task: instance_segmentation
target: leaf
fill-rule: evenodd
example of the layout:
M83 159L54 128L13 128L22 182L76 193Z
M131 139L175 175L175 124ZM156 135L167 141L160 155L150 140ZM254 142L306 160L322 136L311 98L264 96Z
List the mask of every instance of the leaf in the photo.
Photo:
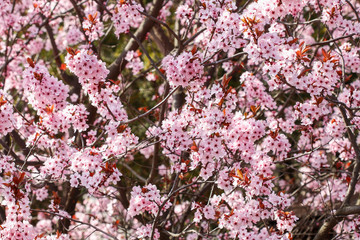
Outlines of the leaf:
M50 106L52 107L46 106L45 111L47 114L52 114L54 110L54 105Z
M120 80L114 81L116 80L109 79L109 81L116 85L119 85L121 81Z
M88 16L88 20L92 22L94 21L94 19L92 15L90 13Z
M224 214L225 221L226 220L228 220L233 214L234 216L234 211L232 208L229 214Z
M74 56L78 53L80 52L80 51L72 49L73 48L67 47L66 49L69 54L73 56Z
M290 45L291 45L295 43L299 40L298 38L294 38L294 39L288 42L286 43Z
M274 132L270 130L269 136L270 135L273 139L277 139L276 138L278 135L278 130L277 130Z
M303 40L299 45L300 50L301 49L305 42Z
M348 184L350 184L351 180L351 177L350 176L346 176L346 179L345 179Z
M41 134L38 133L37 132L33 141L35 142L39 136Z
M288 233L288 238L289 240L293 240L293 237L291 233Z
M311 71L311 68L307 68L303 69L301 73L296 77L299 78L300 78L304 76L307 72Z
M35 65L32 59L31 58L27 58L27 61L29 65L33 68L35 68Z
M265 209L265 206L260 198L257 200L259 201L259 205L260 209Z
M321 104L324 99L324 97L320 97L318 98L315 96L316 105L319 107L320 103Z
M255 114L256 116L256 114L260 108L260 105L256 106L251 105L250 108L250 109L254 116Z
M33 73L35 78L36 79L40 81L43 79L43 75L41 72L40 74L36 72Z
M6 99L5 101L2 95L0 98L0 107L7 103Z
M125 128L126 130L127 125L119 125L117 128L117 132L120 133L124 132Z
M45 232L43 233L38 235L33 239L35 240L39 238L43 238L44 237L46 233Z
M310 46L306 46L302 51L303 54L310 50L312 48Z
M57 234L57 239L59 239L62 233L58 230L57 229L56 236Z
M228 77L225 75L223 77L222 84L220 84L224 87L222 88L226 88L232 78L232 76Z
M18 183L16 184L19 184L23 181L25 176L25 172L22 172L19 177L18 179Z
M198 148L195 141L193 141L193 145L191 146L191 150L195 152L198 152L199 149Z
M197 46L195 45L193 45L193 47L191 51L192 55L194 55L197 51Z
M89 155L94 156L96 156L100 154L100 153L92 151L90 151ZM108 161L106 164L107 164L106 167L108 165Z
M65 63L62 63L60 67L60 70L66 70L67 66Z
M236 170L237 174L237 175L240 180L244 180L244 176L241 170L239 169Z
M350 161L345 164L345 169L348 169L350 166L352 162Z
M224 102L224 98L222 98L218 104L219 107L221 107Z
M259 29L257 27L255 30L256 35L258 38L262 35L264 31L257 30Z
M326 58L328 56L327 53L323 47L321 50L324 57Z
M272 177L264 177L266 178L262 177L263 182L265 182L273 179L277 177L274 176L270 176Z

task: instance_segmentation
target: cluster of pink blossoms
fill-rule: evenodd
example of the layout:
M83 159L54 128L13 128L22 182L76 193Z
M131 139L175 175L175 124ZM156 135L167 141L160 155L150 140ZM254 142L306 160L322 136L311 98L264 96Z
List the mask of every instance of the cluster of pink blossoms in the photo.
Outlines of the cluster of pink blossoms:
M118 38L121 33L127 33L130 29L130 27L138 27L142 21L143 17L140 12L144 11L143 7L138 3L134 1L130 1L126 0L127 1L121 1L117 4L112 12L112 16L111 19L114 24L115 30L115 34Z
M88 15L84 22L82 24L83 30L84 28L85 33L88 37L89 41L92 41L90 42L97 40L102 36L104 35L103 29L104 29L103 23L99 18L99 13L97 10L95 13L89 14Z
M92 104L97 107L100 114L112 120L117 121L127 120L127 115L123 108L121 103L118 97L114 95L113 91L110 87L110 82L105 82L105 79L109 71L106 68L105 63L100 60L98 60L96 56L92 54L90 50L85 49L78 51L72 49L68 49L69 53L66 57L65 61L70 71L74 73L79 79L79 81L82 86L84 91L88 94Z
M154 215L158 215L157 214L161 205L162 207L161 211L166 211L171 205L170 201L163 204L166 198L167 197L161 197L160 192L155 185L149 184L143 187L136 186L132 188L131 196L130 205L128 209L128 214L131 216L135 216L141 213L147 212Z
M2 91L0 89L0 136L4 136L8 133L11 132L14 127L15 122L16 124L13 108L12 106L5 98Z
M0 155L0 173L6 176L0 180L1 185L0 188L0 193L2 197L1 205L3 205L7 207L6 222L1 226L0 237L3 239L30 240L34 239L35 235L34 227L30 223L31 219L30 210L30 202L29 195L31 191L25 172L21 172L17 170L10 156L6 156Z
M108 186L112 183L117 183L120 179L121 174L115 165L103 162L103 158L101 152L95 150L87 148L82 151L76 152L71 157L71 164L70 169L75 173L71 175L70 183L72 187L84 186L88 189L91 194L98 190L99 187Z
M179 86L192 88L200 86L204 83L205 79L203 76L204 72L203 67L201 63L201 55L191 52L185 52L175 57L171 55L166 56L162 61L162 64L165 71L167 77L171 85L171 86L175 87Z
M127 68L131 69L133 74L135 75L139 73L144 67L144 65L140 57L141 56L141 52L139 51L131 51L127 52L125 59L128 63L126 65Z
M150 238L152 234L152 226L151 224L147 224L142 226L136 231L136 236L139 238ZM158 239L160 238L160 234L158 230L159 229L155 229L153 237L153 239Z
M65 108L67 104L66 100L68 96L69 87L55 77L51 76L45 66L40 63L33 63L31 59L28 59L29 64L28 65L23 73L24 87L26 91L25 92L29 102L41 115L45 115L48 111L49 108L53 108L54 110L59 111Z

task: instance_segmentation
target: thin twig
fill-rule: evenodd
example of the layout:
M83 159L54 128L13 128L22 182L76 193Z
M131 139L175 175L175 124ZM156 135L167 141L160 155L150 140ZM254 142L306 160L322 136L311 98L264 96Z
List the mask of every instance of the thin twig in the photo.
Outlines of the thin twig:
M348 35L347 35L336 38L326 41L314 43L309 45L310 46L316 46L320 45L320 46L329 44L330 43L343 39L352 37L353 36L357 34L353 33Z
M172 90L162 101L157 104L152 108L148 111L132 119L123 122L120 124L128 124L136 121L151 114L151 113L163 104L164 104L171 95L173 95L180 86L178 86Z
M71 218L62 215L57 213L44 210L32 209L29 211L36 212L41 212L46 213L57 216L63 218L65 218L71 221L85 225L86 225L93 228L98 231L109 237L113 239L119 239L116 236L106 232L99 228L89 223L84 222Z

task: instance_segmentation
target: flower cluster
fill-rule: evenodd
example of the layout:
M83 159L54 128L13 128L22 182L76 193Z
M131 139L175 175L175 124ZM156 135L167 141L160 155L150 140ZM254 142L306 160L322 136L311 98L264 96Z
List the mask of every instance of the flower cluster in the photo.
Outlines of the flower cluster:
M145 226L141 226L141 227L137 229L136 234L137 238L141 239L146 238L150 238L152 234L152 225L150 224L146 224ZM155 228L153 237L154 239L158 239L160 238L160 234L157 228L156 230Z
M88 17L83 21L82 26L86 34L91 42L97 40L104 34L103 31L103 24L99 19L99 12L96 11L96 12L92 14L88 14Z
M28 65L23 73L23 77L25 92L29 102L39 113L40 115L44 115L53 110L59 111L65 108L67 104L66 100L68 96L69 87L55 77L51 76L45 66L40 63L35 63L28 57Z
M136 186L132 189L131 196L130 205L128 209L128 214L131 216L135 216L143 212L147 212L156 216L159 211L159 206L163 206L162 207L161 211L165 211L167 209L171 206L171 202L164 202L167 197L161 197L160 192L155 185L149 184L143 187Z
M34 239L35 235L34 227L30 223L31 218L30 209L30 201L28 196L30 192L30 185L27 181L27 177L25 172L19 172L15 167L14 163L11 163L12 159L8 156L0 156L0 173L6 176L1 179L0 193L2 197L1 205L7 206L6 213L6 220L0 229L0 237L3 239L20 239L29 240Z
M126 65L127 68L131 69L133 74L135 75L139 73L144 67L144 65L140 58L141 54L142 55L140 51L131 51L127 52L125 59L128 63Z
M175 57L171 55L166 56L162 61L162 64L165 71L168 79L172 87L180 86L185 87L193 87L200 86L204 83L204 79L202 76L204 72L203 67L201 63L200 55L192 52L185 52Z
M75 173L71 175L70 183L72 187L85 186L91 192L97 191L100 187L105 186L106 188L109 184L114 183L114 184L120 181L120 176L122 175L117 168L115 164L109 164L109 162L104 163L101 152L100 152L95 149L88 148L82 151L76 152L70 157L70 169Z
M98 60L96 56L92 54L90 50L83 49L79 51L76 51L72 49L68 48L68 54L65 59L65 63L66 63L69 70L78 76L80 83L84 86L86 91L90 91L91 88L96 88L93 90L97 90L96 87L98 87L101 82L104 82L107 75L109 71L107 70L104 62Z
M125 120L127 119L127 115L123 108L119 98L113 94L113 92L110 86L110 82L105 82L105 79L109 71L107 70L104 61L98 60L96 56L92 54L90 50L84 50L76 51L68 47L68 54L66 57L65 61L68 66L69 70L79 77L79 81L89 96L92 104L97 107L100 114L110 119L117 121Z
M114 24L115 30L115 34L118 38L121 33L127 33L130 29L130 27L138 27L143 18L140 12L144 11L144 10L140 4L135 2L136 1L131 1L125 0L127 1L119 1L119 2L116 6L112 12L112 17L111 19Z
M11 132L14 127L15 121L15 117L12 105L8 103L5 99L2 91L0 89L0 136L3 136L10 132Z

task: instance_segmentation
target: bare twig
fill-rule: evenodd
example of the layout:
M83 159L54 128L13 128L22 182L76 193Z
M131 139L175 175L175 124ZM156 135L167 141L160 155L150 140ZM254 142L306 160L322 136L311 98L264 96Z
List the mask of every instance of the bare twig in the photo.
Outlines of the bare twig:
M132 38L125 47L125 48L118 58L110 65L109 69L110 73L108 75L108 79L117 79L119 75L124 68L127 62L125 59L126 55L128 51L133 51L137 50L139 46L137 42L136 42L134 38ZM145 40L147 34L151 29L155 23L152 19L148 18L143 21L134 34L139 41L141 42ZM153 5L150 11L150 15L154 17L157 17L163 5L164 0L154 0Z
M106 232L99 228L89 223L84 222L71 218L62 215L58 213L53 212L44 210L32 209L29 211L36 212L41 212L46 213L57 216L61 218L64 218L69 220L70 221L85 225L86 225L95 229L95 230L100 232L109 237L113 239L119 239L116 236Z
M162 101L157 104L152 108L148 111L132 119L122 122L121 124L128 124L136 121L151 114L153 111L165 103L170 96L174 94L174 93L179 87L179 86L175 88L162 100Z
M320 46L329 44L330 43L343 39L349 38L356 35L357 34L354 33L347 35L336 38L326 41L319 42L308 45L311 46L316 46L320 45Z

